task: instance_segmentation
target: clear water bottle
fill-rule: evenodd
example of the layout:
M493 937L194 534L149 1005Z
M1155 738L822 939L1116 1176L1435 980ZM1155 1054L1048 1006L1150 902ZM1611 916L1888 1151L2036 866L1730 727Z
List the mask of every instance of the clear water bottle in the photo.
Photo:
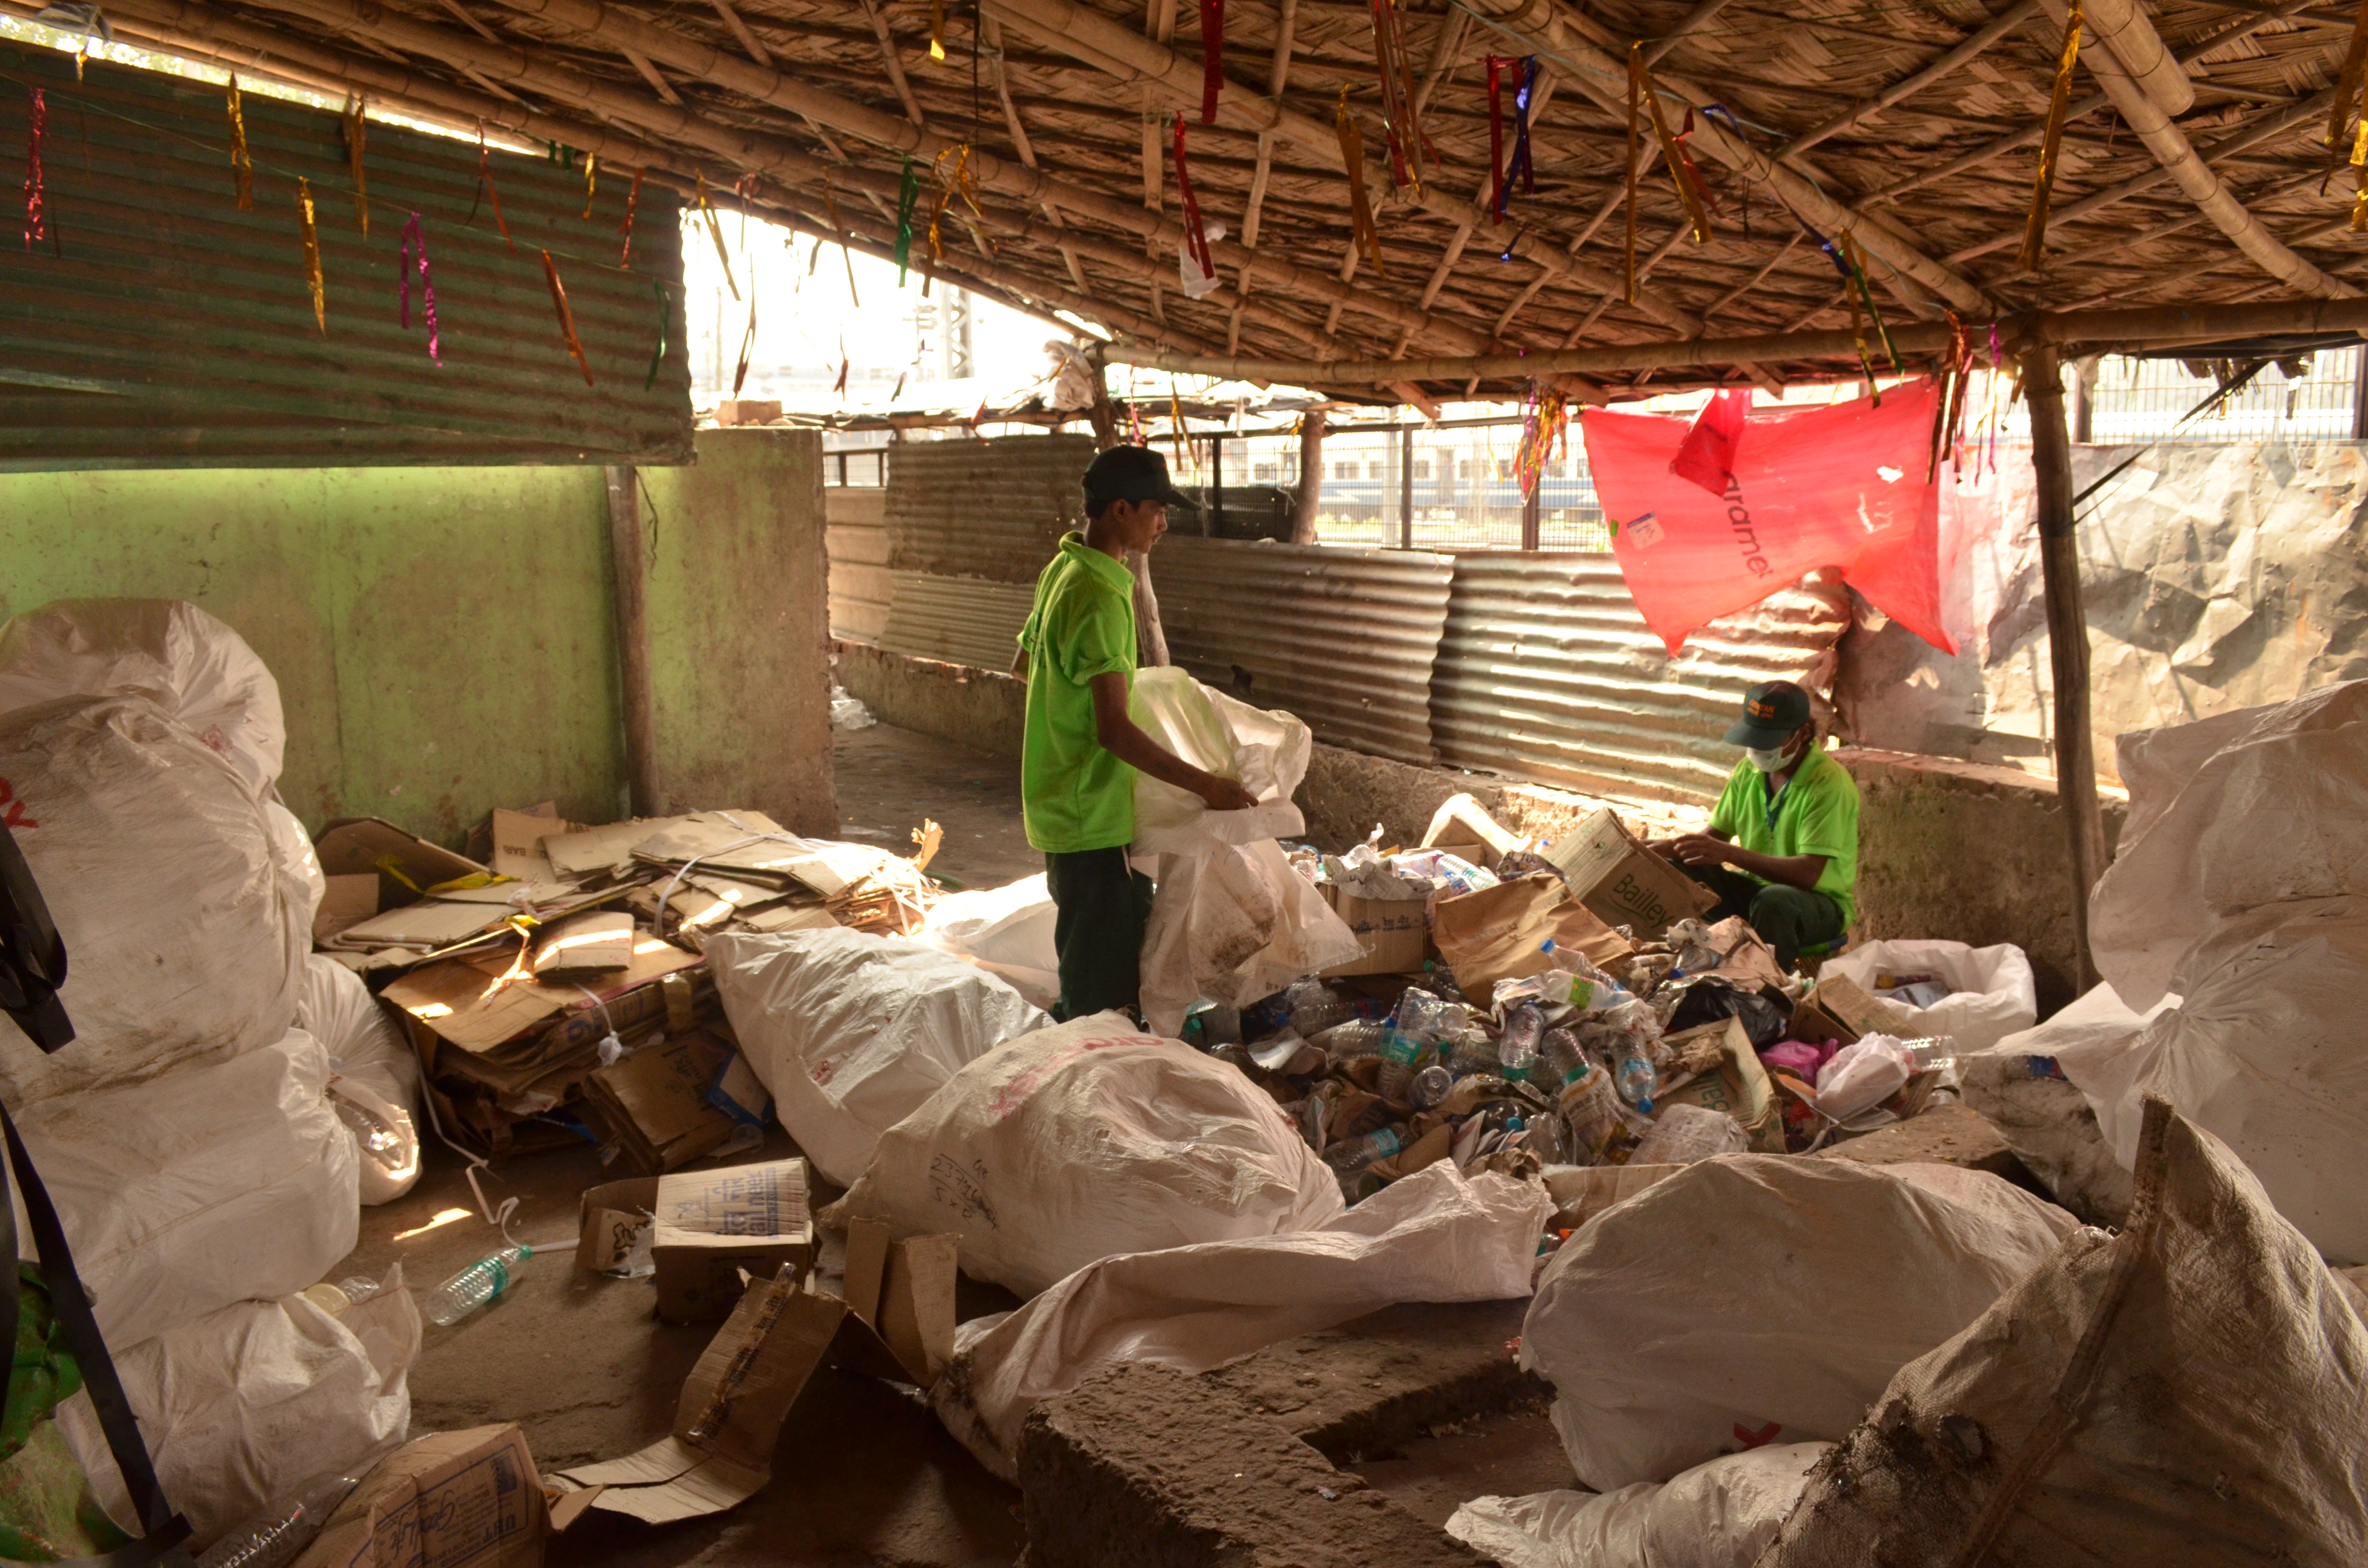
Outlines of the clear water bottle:
M425 1313L431 1322L440 1326L450 1326L485 1304L499 1298L508 1289L519 1266L531 1256L531 1247L512 1244L472 1264L438 1286L426 1300Z
M1546 1071L1545 1085L1554 1090L1585 1071L1588 1065L1587 1060L1575 1036L1566 1028L1557 1028L1544 1031L1540 1049L1540 1059Z
M1653 1096L1657 1086L1657 1076L1642 1041L1633 1039L1622 1042L1615 1060L1615 1081L1620 1096L1640 1112L1649 1116L1652 1111Z
M1311 1039L1316 1034L1350 1019L1354 1010L1320 981L1310 978L1295 982L1284 993L1287 1025L1304 1039Z
M1446 1066L1435 1062L1422 1068L1415 1074L1408 1088L1408 1103L1417 1110L1428 1110L1440 1104L1453 1089L1453 1075Z
M1370 1165L1396 1153L1404 1145L1399 1133L1393 1128L1384 1128L1336 1144L1326 1150L1321 1157L1332 1168L1344 1175L1360 1171Z
M1324 1050L1334 1063L1381 1053L1389 1026L1375 1020L1352 1019L1310 1038L1310 1042Z
M347 1297L348 1303L357 1305L379 1294L382 1289L380 1281L368 1277L357 1276L337 1282L336 1288Z
M195 1560L199 1568L279 1568L292 1562L309 1546L336 1509L359 1483L359 1476L334 1472L311 1478L225 1535Z
M1423 1042L1394 1027L1385 1033L1382 1048L1377 1089L1383 1099L1395 1104L1406 1104L1417 1064L1429 1049Z
M1538 1046L1544 1026L1543 1013L1533 1002L1524 1001L1517 1004L1508 1012L1499 1042L1498 1055L1504 1076L1509 1081L1520 1082L1528 1080L1537 1057Z
M1479 1072L1494 1073L1499 1070L1500 1064L1497 1044L1476 1025L1467 1024L1456 1037L1448 1059L1451 1073L1459 1077Z

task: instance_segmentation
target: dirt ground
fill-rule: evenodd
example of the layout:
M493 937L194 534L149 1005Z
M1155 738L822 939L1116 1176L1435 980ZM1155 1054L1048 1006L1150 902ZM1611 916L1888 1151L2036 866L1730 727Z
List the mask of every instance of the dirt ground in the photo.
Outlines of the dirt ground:
M803 1568L1008 1568L1025 1545L1016 1490L994 1478L946 1434L915 1392L825 1369L792 1411L780 1437L771 1485L740 1507L704 1520L656 1528L596 1512L552 1544L552 1567L793 1564ZM410 1381L415 1434L513 1419L522 1425L539 1464L551 1469L626 1455L667 1433L681 1384L714 1326L669 1327L655 1320L651 1284L577 1274L568 1249L531 1257L507 1296L450 1328L430 1327ZM925 815L947 829L938 868L969 886L995 886L1042 869L1019 826L1017 765L882 725L837 739L843 830L850 838L899 845ZM399 1262L407 1284L422 1293L502 1244L481 1214L463 1161L432 1142L420 1184L404 1200L362 1211L359 1245L329 1278L383 1274ZM1537 1416L1486 1422L1359 1468L1424 1517L1442 1521L1463 1494L1570 1483L1541 1478ZM583 1188L627 1173L605 1169L591 1146L514 1156L478 1176L490 1204L517 1199L509 1229L525 1243L572 1243ZM1015 1304L1003 1292L965 1281L960 1309L965 1319ZM782 1157L797 1151L777 1128L768 1146L738 1159Z

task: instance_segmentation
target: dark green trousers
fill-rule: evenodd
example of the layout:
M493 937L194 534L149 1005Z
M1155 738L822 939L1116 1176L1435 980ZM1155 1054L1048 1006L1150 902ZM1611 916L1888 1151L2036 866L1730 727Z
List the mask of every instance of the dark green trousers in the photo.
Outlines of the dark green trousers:
M1780 965L1790 971L1804 947L1821 946L1842 935L1844 927L1840 908L1831 898L1814 891L1765 882L1724 867L1681 867L1688 876L1718 894L1721 902L1703 919L1712 923L1740 915L1769 945Z
M1139 1016L1140 958L1154 888L1151 879L1132 870L1124 846L1045 856L1048 890L1057 907L1055 938L1061 990L1053 1016L1055 1021L1065 1021L1116 1007Z

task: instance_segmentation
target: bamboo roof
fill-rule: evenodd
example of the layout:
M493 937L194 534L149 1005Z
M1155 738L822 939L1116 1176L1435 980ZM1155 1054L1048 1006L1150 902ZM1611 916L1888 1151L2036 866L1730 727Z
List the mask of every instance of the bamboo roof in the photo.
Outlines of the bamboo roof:
M635 166L876 256L894 252L907 158L917 184L912 255L935 275L1042 312L1072 312L1121 338L1185 354L1307 360L1461 357L1852 328L1855 293L1828 251L1856 248L1886 322L1987 321L2021 310L2347 299L2368 276L2368 250L2350 228L2354 169L2328 174L2328 120L2358 8L2307 0L2089 0L2040 265L2018 264L2065 23L2050 0L1407 0L1395 14L1430 158L1419 192L1393 179L1373 5L1331 0L1233 0L1224 6L1216 124L1201 124L1204 6L1105 0L119 0L105 8L120 32L461 124L473 120L598 153L605 166ZM1715 202L1698 243L1646 118L1634 211L1637 290L1626 299L1629 58L1639 42L1666 115ZM1489 55L1539 60L1531 134L1536 189L1514 191L1502 223L1488 210L1492 128L1485 83ZM1767 383L1856 370L1855 353L1733 367L1665 368L1565 381L1589 398L1749 376ZM1218 288L1195 301L1181 288L1174 127L1181 112L1198 211L1227 233L1212 248ZM1381 268L1360 254L1334 116L1344 100L1362 139ZM1520 387L1518 376L1400 385L1412 401Z

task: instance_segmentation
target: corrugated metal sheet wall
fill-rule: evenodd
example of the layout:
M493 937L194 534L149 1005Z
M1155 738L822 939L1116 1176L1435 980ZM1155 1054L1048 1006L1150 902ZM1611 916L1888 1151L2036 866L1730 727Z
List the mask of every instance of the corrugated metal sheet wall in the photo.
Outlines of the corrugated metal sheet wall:
M824 489L829 567L829 622L834 638L876 642L886 627L894 582L887 566L888 547L882 504L884 492L880 487L831 485Z
M1151 573L1172 658L1204 682L1259 706L1281 708L1303 717L1321 741L1407 762L1436 762L1429 708L1434 663L1449 612L1452 557L1418 552L1188 539L1169 538L1152 557Z
M1096 448L1090 435L1058 435L895 442L888 448L884 514L889 536L889 565L902 571L1031 585L1065 531L1084 526L1081 476Z
M490 161L515 254L479 198L478 151L465 142L372 120L365 136L370 233L360 233L339 116L248 93L241 97L252 167L252 210L236 207L224 88L97 61L79 85L67 60L46 51L13 51L0 68L0 147L10 148L11 190L22 183L32 86L45 96L42 197L54 239L27 247L12 221L0 272L0 466L15 470L120 466L536 462L688 462L692 445L677 199L645 185L635 204L631 271L618 266L630 172L602 169L587 219L585 169L498 153ZM396 283L405 219L420 217L438 309L441 366L427 358L423 301L415 288L409 330L399 324ZM298 176L310 180L325 298L325 335L314 320L301 236ZM540 252L555 261L596 384L586 387L560 332Z
M1030 585L894 571L893 599L879 644L892 652L998 671L1010 669L1017 651L1017 639L1033 604Z
M1441 758L1450 765L1559 785L1590 794L1709 803L1738 759L1721 739L1748 686L1766 679L1794 678L1822 687L1831 685L1835 647L1848 621L1839 585L1788 589L1747 612L1704 627L1674 659L1645 625L1611 556L1470 552L1456 557L1454 585L1432 688L1432 722Z

